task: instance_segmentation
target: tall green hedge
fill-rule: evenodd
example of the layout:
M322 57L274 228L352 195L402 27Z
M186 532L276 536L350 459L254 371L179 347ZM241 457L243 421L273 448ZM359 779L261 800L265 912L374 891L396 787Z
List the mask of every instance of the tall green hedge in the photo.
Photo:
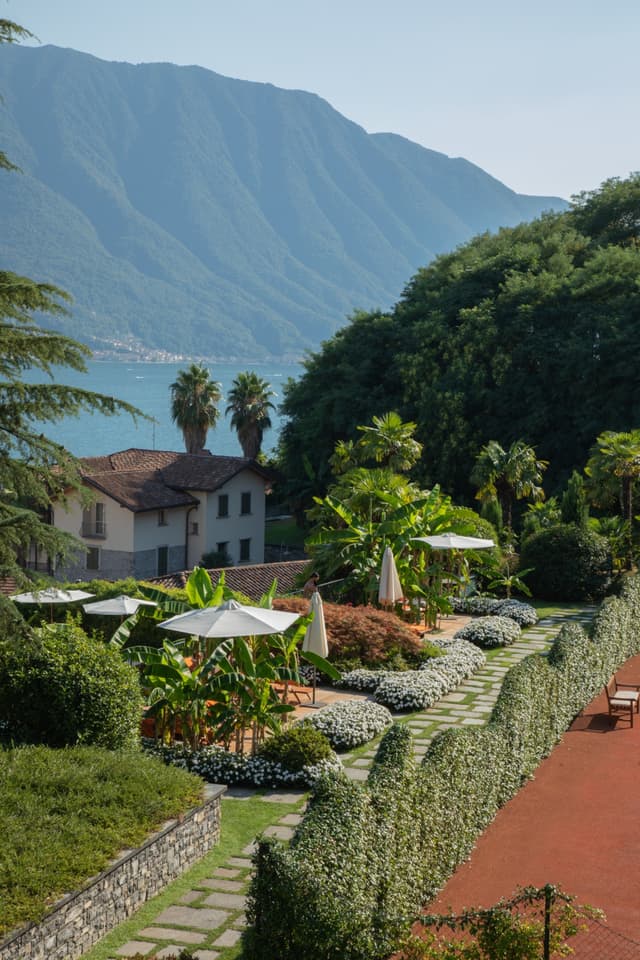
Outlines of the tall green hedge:
M389 956L423 903L432 898L464 859L500 807L515 794L557 742L577 714L624 661L640 651L640 579L628 581L620 597L607 599L596 616L591 638L577 625L565 625L548 656L532 655L510 671L486 727L448 730L435 739L419 768L413 765L410 736L405 727L395 725L382 741L366 787L339 778L323 782L316 791L307 814L289 847L270 839L261 839L256 856L257 871L250 892L246 956L252 960L288 960L309 955L316 960L373 960Z

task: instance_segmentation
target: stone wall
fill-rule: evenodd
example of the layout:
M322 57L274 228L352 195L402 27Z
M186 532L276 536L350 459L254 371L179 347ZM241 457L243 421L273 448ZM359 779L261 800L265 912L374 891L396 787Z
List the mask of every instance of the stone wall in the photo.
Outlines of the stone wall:
M40 924L30 924L18 930L0 943L0 960L75 960L115 927L134 913L139 907L206 854L218 842L220 835L220 799L226 787L206 784L204 805L187 812L181 819L169 821L140 847L123 853L101 874L93 878L79 891L64 897Z

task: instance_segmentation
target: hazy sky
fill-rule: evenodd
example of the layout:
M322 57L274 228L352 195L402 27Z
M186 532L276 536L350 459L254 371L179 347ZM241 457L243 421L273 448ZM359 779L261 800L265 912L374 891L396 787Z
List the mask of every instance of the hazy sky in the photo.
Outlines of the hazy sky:
M41 41L85 51L105 59L135 62L161 61L201 65L225 75L315 92L370 132L391 131L452 156L463 156L521 193L569 196L613 176L626 176L640 167L640 74L637 49L640 36L640 2L636 0L483 0L237 0L0 0L0 15L29 27Z

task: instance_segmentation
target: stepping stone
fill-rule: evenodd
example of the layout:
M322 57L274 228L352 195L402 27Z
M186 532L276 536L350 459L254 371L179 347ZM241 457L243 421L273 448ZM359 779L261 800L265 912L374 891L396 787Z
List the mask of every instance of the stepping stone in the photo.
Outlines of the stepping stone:
M198 899L202 896L201 892L196 890L191 890L184 893L180 898L180 902L186 904L190 903Z
M242 936L241 930L227 929L214 941L213 946L220 947L231 947L236 945Z
M462 720L462 725L476 725L474 726L484 725L485 722L484 719L480 718L469 717L469 718Z
M241 853L247 856L252 856L256 852L257 848L257 844L254 840L244 848Z
M224 910L197 908L182 906L171 906L162 911L156 919L157 924L175 925L203 930L213 930L229 920L229 913Z
M371 768L371 759L365 758L361 758L354 761L353 764L354 767Z
M414 748L414 752L417 756L421 756L427 753L429 747L425 745L425 746L415 744Z
M176 940L182 943L193 944L197 944L201 943L206 939L206 935L192 931L179 931L174 928L156 927L148 927L138 932L140 936L144 936L156 940Z
M306 796L306 792L291 790L289 791L281 791L268 793L263 795L262 799L267 802L286 803L294 803L298 801L302 801Z
M240 875L240 870L236 868L219 867L214 870L214 876L224 877L227 878L232 879Z
M246 906L246 899L244 895L220 892L214 892L205 899L204 903L208 906L236 910L244 910Z
M287 826L273 825L266 828L264 832L265 836L269 836L284 840L290 840L294 834L293 828Z
M245 928L247 925L247 921L245 915L238 915L232 922L232 926L238 928Z
M250 799L256 795L256 790L251 788L243 787L237 787L229 786L225 793L225 799L229 798L233 799L244 800Z
M281 818L279 821L280 824L291 826L296 826L303 820L303 815L294 813L290 813Z
M359 781L367 781L369 771L366 769L352 767L345 768L345 772L348 778L352 780Z
M234 867L243 868L251 868L252 864L250 859L242 857L231 856L227 862Z
M212 878L201 881L201 885L209 889L215 889L230 892L242 892L245 886L245 881L236 881L223 878Z
M452 692L441 698L440 701L442 703L459 702L465 699L465 694L460 693Z
M148 941L129 941L116 951L118 956L127 957L135 956L138 953L146 954L153 948L153 944ZM178 948L175 952L179 952L180 948Z

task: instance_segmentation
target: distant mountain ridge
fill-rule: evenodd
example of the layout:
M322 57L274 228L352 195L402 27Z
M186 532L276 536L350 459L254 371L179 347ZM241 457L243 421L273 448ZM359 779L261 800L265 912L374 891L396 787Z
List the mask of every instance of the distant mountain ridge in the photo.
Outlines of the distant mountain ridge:
M4 268L59 285L74 295L73 315L55 326L90 344L130 337L147 346L187 355L253 359L299 355L332 334L354 309L388 309L418 267L477 233L529 220L546 210L565 208L562 199L518 195L468 161L449 158L393 134L368 134L314 94L228 78L199 67L106 62L86 54L50 46L35 48L4 45L0 52L1 146L25 175L2 173L0 262Z

